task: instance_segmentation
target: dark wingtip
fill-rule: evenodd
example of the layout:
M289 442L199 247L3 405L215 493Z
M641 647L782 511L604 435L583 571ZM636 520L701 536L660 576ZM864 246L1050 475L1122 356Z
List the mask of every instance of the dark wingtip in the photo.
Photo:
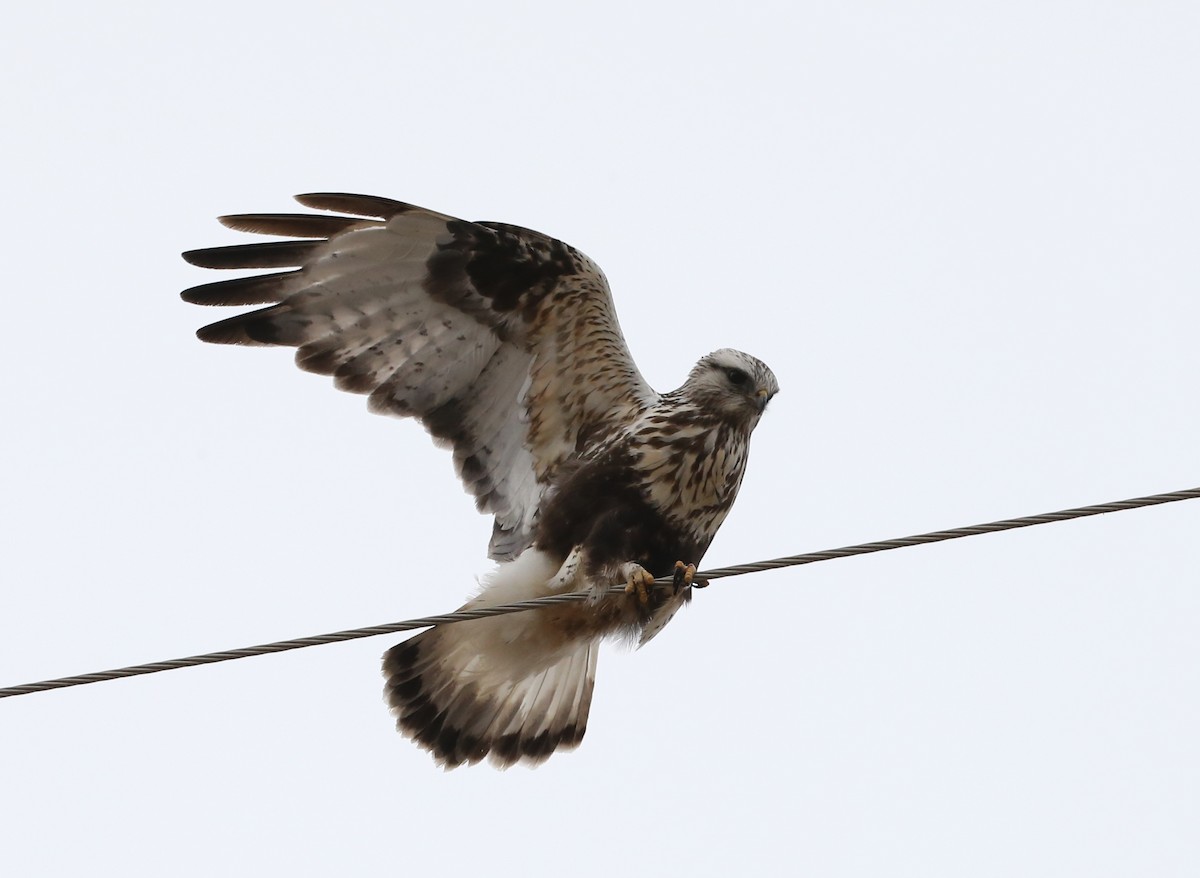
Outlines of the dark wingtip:
M196 333L200 340L208 343L265 346L273 346L291 343L281 337L278 327L273 319L283 305L231 317L202 327Z
M185 251L181 253L182 258L187 262L192 265L200 267L206 267L204 263L204 249L196 249Z
M196 332L197 338L203 342L217 344L253 344L254 342L247 336L243 330L235 325L229 325L226 320L200 327Z
M301 240L213 247L187 251L181 255L188 262L199 267L218 269L253 268L293 268L303 265L320 245L321 241Z
M354 227L364 222L361 218L307 214L242 214L221 216L217 219L221 224L233 230L249 233L306 238L328 238Z
M197 329L195 335L200 341L208 343L221 344L234 344L239 343L237 339L232 337L229 333L218 331L213 328L218 324L211 324Z
M346 193L325 193L307 193L294 196L295 200L309 208L384 219L389 219L397 215L414 209L413 205L383 197Z
M298 275L299 271L252 276L209 283L189 288L181 292L181 298L187 303L205 306L240 306L278 303L285 297L288 283Z

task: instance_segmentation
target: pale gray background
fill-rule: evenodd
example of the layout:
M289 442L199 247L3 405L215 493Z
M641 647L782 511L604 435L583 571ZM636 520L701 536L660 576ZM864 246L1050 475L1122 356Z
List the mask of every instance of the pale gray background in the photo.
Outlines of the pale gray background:
M531 225L578 245L608 271L630 347L656 387L675 387L699 354L731 344L772 364L784 388L760 428L741 500L706 560L713 566L1198 485L1200 16L1194 3L568 4L564 3L27 4L7 15L0 45L4 202L1 685L448 611L474 587L489 530L419 426L366 415L363 402L293 368L287 352L204 347L191 333L218 313L181 304L177 290L215 277L181 262L179 250L240 240L213 222L217 213L289 209L293 192L340 189L388 195L459 215ZM642 653L605 652L586 743L538 769L442 771L391 729L376 663L394 637L0 701L0 838L6 875L727 875L1193 875L1200 871L1200 500L1179 505L721 582Z

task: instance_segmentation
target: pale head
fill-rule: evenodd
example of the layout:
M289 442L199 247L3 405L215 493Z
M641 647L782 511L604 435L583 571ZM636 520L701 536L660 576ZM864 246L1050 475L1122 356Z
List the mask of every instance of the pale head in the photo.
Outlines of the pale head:
M755 425L771 399L779 390L777 379L767 365L751 355L732 349L721 349L702 358L691 371L680 392L684 395L725 420L744 423L751 428Z

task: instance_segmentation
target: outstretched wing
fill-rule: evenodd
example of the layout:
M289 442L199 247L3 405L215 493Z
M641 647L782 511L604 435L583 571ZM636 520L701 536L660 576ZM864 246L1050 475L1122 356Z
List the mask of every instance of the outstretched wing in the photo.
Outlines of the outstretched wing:
M598 266L574 248L537 232L498 223L472 223L389 199L347 194L311 194L296 197L305 207L351 215L259 214L222 217L221 222L235 230L305 239L201 249L183 254L191 264L215 269L294 269L201 285L184 291L184 300L201 305L270 305L202 327L197 336L212 343L294 346L300 368L333 376L339 389L368 394L371 411L418 418L439 443L453 447L456 469L480 510L496 515L489 555L497 559L512 558L528 545L540 500L561 464L588 443L628 422L657 396L638 372L621 334L606 281Z

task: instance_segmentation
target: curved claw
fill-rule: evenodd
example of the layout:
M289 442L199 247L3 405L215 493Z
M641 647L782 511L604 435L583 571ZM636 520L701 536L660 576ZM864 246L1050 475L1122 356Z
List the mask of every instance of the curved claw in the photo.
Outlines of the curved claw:
M636 594L643 607L649 604L650 592L654 585L654 578L652 574L639 564L631 562L624 566L622 571L626 578L625 594Z
M673 593L677 594L682 590L697 584L694 579L696 568L694 564L686 564L681 561L676 561L674 569L673 580ZM708 584L706 582L698 587L703 587Z

